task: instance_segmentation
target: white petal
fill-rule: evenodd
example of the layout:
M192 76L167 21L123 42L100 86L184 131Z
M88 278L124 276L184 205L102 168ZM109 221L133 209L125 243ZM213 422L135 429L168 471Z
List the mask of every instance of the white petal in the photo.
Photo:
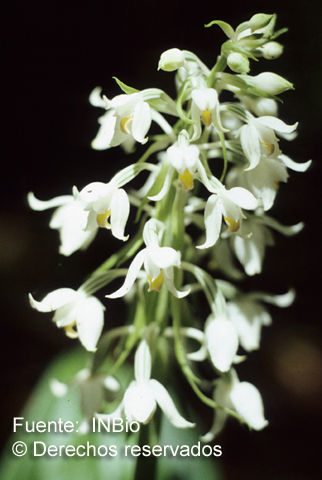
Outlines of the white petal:
M36 198L33 192L29 192L27 196L27 200L30 207L32 209L36 211L43 211L52 208L59 207L73 201L73 196L71 195L67 195L55 197L52 199L46 201L42 201Z
M256 120L260 123L265 126L281 133L291 133L297 128L298 124L298 122L292 125L288 125L281 120L275 117L271 116L261 116Z
M117 189L112 197L111 206L111 228L113 236L121 240L126 241L128 238L128 236L124 236L124 232L127 220L129 215L130 209L130 205L129 200L127 194L124 189Z
M159 193L153 196L149 196L148 199L152 201L159 201L163 199L168 192L170 188L172 179L173 168L171 167L170 167L167 173L165 178L164 183Z
M235 187L228 190L226 190L225 195L242 208L252 210L258 207L258 202L256 198L255 198L253 194L244 188L240 187Z
M200 362L200 361L204 361L207 357L207 347L204 345L202 345L197 351L193 352L187 354L187 358L190 360Z
M79 339L82 345L89 351L96 351L96 346L102 331L104 323L104 312L105 308L101 302L95 297L89 297L78 303L76 310L76 322Z
M149 347L146 340L142 340L136 352L135 357L134 372L135 378L138 382L142 381L146 381L150 379L151 373L151 355Z
M191 96L193 100L193 101L198 107L200 111L208 110L212 110L213 109L217 106L218 102L218 95L216 90L211 88L206 88L202 89L197 89L193 90Z
M123 398L125 416L130 420L139 422L145 424L149 422L152 418L157 406L153 390L150 386L150 382L137 382L135 381L130 384L125 393Z
M215 415L212 427L211 428L207 433L200 437L203 442L210 443L222 430L226 422L228 415L225 411L218 409L215 410Z
M54 213L49 224L50 228L59 230L60 238L60 245L59 252L67 257L79 249L85 249L91 242L97 233L98 227L95 215L94 222L92 217L90 218L89 212L84 211L79 202L73 201L57 209Z
M110 376L105 377L103 381L104 388L107 390L111 392L118 392L120 389L120 384L116 378L112 376L108 375Z
M151 259L153 263L161 269L168 268L172 266L180 266L180 254L181 253L170 247L148 247L148 251L149 251L148 255Z
M204 216L205 225L206 233L206 238L205 242L196 248L202 249L208 248L214 245L217 241L219 237L221 229L222 219L222 205L218 196L214 194L209 197L206 204Z
M150 387L158 404L168 419L175 427L180 428L191 428L195 426L195 424L187 421L181 416L176 407L168 392L163 385L156 380L152 378L149 382Z
M259 348L262 325L267 325L271 323L271 317L262 306L254 302L248 301L235 302L237 303L232 302L227 304L228 315L231 320L237 329L241 345L247 351L252 351Z
M205 332L208 350L213 364L216 368L222 372L227 372L230 368L232 364L238 348L238 337L236 329L233 323L228 319L218 317L220 318L211 318L207 323Z
M109 110L104 116L99 119L101 125L96 136L91 143L92 148L98 150L104 150L110 147L113 139L117 119L114 115L112 110Z
M263 242L259 240L255 237L247 238L243 238L239 236L234 236L232 239L233 248L238 259L243 266L247 275L252 276L261 272L265 246Z
M133 115L132 128L131 127L132 135L138 143L145 143L147 140L146 135L150 127L151 123L151 110L149 105L145 102L138 102L134 109Z
M99 87L99 86L94 88L91 92L89 96L89 100L90 104L96 107L107 109L109 105L107 98L101 95L102 91L102 87Z
M212 427L208 433L201 437L202 440L206 442L211 442L222 430L226 422L228 415L226 412L218 408L214 411L214 419ZM231 408L229 396L230 388L230 384L222 378L217 382L214 394L214 399L220 406L225 407Z
M118 290L113 293L105 296L108 298L118 298L123 296L129 292L135 281L137 277L147 254L147 249L145 248L138 253L133 260L129 268L124 282L122 286Z
M256 128L253 124L249 124L243 126L240 130L240 139L243 151L249 162L249 165L246 170L250 170L256 167L260 160L260 148L259 137L258 132Z
M280 156L279 154L279 159L283 162L286 167L294 171L301 172L305 172L310 166L312 162L312 160L308 160L307 162L301 163L297 163L287 156L283 154L281 154Z
M62 307L64 305L73 301L78 295L76 291L70 288L61 288L51 292L45 296L43 300L39 302L34 299L30 293L29 296L30 305L37 310L41 312L50 312Z
M66 395L68 391L68 385L57 380L58 379L52 378L54 379L51 379L49 384L51 392L58 398L60 398Z
M189 294L191 289L186 287L184 290L177 290L174 284L174 280L173 267L168 267L170 268L163 269L164 281L165 284L168 290L177 298L183 298Z
M267 426L268 422L264 417L264 410L261 396L257 388L248 382L241 382L234 385L231 391L230 396L231 401L238 414L247 422L250 427L256 430L260 430Z

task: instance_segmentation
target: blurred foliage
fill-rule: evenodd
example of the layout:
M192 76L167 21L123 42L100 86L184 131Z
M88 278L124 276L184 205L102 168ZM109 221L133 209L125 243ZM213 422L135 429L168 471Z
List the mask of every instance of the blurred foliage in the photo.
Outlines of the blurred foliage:
M4 480L15 480L20 479L29 480L68 480L77 479L103 480L110 479L117 480L134 479L138 457L124 456L122 452L125 445L139 444L139 434L115 433L95 433L81 434L76 432L70 433L26 433L21 429L22 433L13 434L5 449L0 467L0 478ZM30 421L41 421L59 420L77 422L81 423L82 417L77 388L70 388L64 397L57 398L50 392L49 383L51 379L56 378L63 382L69 381L80 369L85 367L88 356L86 352L76 349L55 359L46 371L32 394L28 403L21 416ZM210 457L167 457L157 457L156 480L194 480L199 477L205 480L220 480L221 476L217 470L217 466ZM41 441L47 445L84 445L87 441L92 445L115 445L119 454L114 457L80 457L76 456L68 457L64 455L52 457L47 455L34 457L32 453L33 441ZM199 439L196 431L175 429L167 420L162 419L161 430L159 445L193 445L198 443ZM28 447L28 453L22 457L15 457L10 449L15 441L24 441ZM145 472L145 462L148 469L150 458L140 457L140 473L138 479L143 474L152 480L149 472ZM120 380L126 380L130 372L125 368L120 374Z

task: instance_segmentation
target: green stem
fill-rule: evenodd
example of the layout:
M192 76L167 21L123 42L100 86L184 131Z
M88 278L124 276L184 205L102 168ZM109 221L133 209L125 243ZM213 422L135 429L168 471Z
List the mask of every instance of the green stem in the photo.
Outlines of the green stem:
M223 182L224 179L227 171L228 161L227 156L227 152L225 142L225 137L223 133L222 132L218 132L219 137L220 139L223 152L224 161L224 165L222 174L220 178L220 182Z
M221 72L225 69L227 64L226 57L222 55L221 54L218 58L216 63L212 69L208 77L207 82L207 87L212 88L216 79L217 73Z

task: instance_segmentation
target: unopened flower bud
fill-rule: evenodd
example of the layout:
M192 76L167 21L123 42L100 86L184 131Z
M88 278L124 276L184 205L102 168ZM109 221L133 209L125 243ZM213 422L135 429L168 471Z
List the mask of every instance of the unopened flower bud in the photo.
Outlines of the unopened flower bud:
M262 54L265 59L274 59L279 57L283 52L283 47L280 43L273 41L266 43L261 49Z
M158 66L158 70L162 70L170 72L170 71L174 71L183 66L185 58L184 57L184 53L180 50L176 48L173 48L166 51L161 54Z
M228 55L227 62L227 63L231 70L237 73L244 74L248 73L250 69L249 65L249 61L247 57L237 52L232 52Z
M291 83L284 78L274 73L270 72L264 72L252 78L252 82L255 87L265 92L270 95L277 95L287 90L294 88L292 83Z
M249 25L252 31L254 31L264 27L268 25L268 24L271 20L273 16L273 14L264 14L260 13L252 16L249 22Z

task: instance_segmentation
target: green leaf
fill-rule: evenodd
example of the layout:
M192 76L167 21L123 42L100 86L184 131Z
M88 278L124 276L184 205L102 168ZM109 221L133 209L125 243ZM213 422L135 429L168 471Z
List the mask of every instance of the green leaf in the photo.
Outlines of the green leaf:
M34 442L43 442L47 445L86 445L87 440L91 445L116 445L118 452L122 450L124 444L129 443L125 433L93 433L82 435L78 433L14 433L5 449L0 468L0 478L7 480L16 480L20 479L27 480L70 480L77 479L106 480L107 476L116 480L121 480L133 478L136 462L135 458L118 455L113 458L108 456L99 457L61 456L50 457L46 455L36 457L32 455ZM46 371L32 395L25 409L20 416L31 421L56 421L60 418L64 421L82 422L82 415L80 409L80 401L77 388L70 389L64 398L55 398L49 388L49 380L55 377L64 382L69 381L80 369L85 367L88 357L88 353L81 350L76 350L57 358ZM11 451L11 445L17 441L22 441L26 443L29 451L24 457L15 457Z
M208 28L215 24L219 26L228 38L232 38L235 34L234 30L231 26L231 25L223 21L219 20L214 20L204 26L207 28Z
M139 92L140 91L136 89L127 85L117 78L118 77L113 76L112 78L114 79L123 92L127 94L131 94Z
M114 433L92 433L88 434L68 433L47 433L15 433L10 439L4 450L0 466L0 478L4 480L80 480L84 479L97 480L134 480L138 457L124 455L124 445L131 445L139 443L138 434ZM26 407L20 416L31 421L67 420L75 422L82 420L79 395L76 388L70 389L66 396L62 398L55 398L49 390L49 380L57 377L60 381L67 382L81 369L85 367L88 359L88 353L77 349L59 357L51 364L43 376L32 395ZM150 480L167 480L177 478L185 478L185 480L194 480L200 477L204 480L221 480L221 476L212 457L201 456L199 457L174 457L168 456L156 458L157 468L155 477L147 476ZM91 445L116 445L118 454L114 457L102 456L81 457L75 456L43 456L33 457L32 449L34 441L43 442L47 445L86 445L87 440ZM190 431L177 429L171 426L166 418L162 418L161 435L157 442L161 445L198 445L199 440L198 433L195 429ZM30 450L25 456L15 457L11 451L12 444L17 441L24 441ZM129 369L121 368L119 372L119 379L125 387L130 380ZM148 466L148 458L141 458L141 467ZM204 444L200 443L201 450Z
M160 112L176 116L178 115L176 108L176 103L172 100L170 96L166 94L163 90L156 88L150 88L142 91L142 94L144 101L148 102L151 107L156 110Z

